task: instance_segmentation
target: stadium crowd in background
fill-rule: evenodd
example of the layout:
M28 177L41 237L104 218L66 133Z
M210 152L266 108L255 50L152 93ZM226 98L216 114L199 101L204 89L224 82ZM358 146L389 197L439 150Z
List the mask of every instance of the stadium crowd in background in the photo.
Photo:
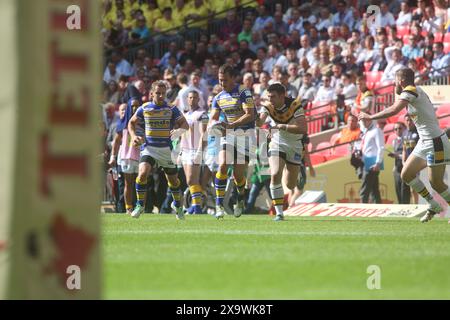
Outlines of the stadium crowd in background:
M111 150L111 136L114 130L114 105L117 111L121 104L128 104L131 99L139 99L142 104L148 101L151 84L162 79L167 85L166 101L177 106L181 112L189 111L188 96L191 91L197 92L200 110L208 111L213 97L221 91L218 76L220 66L225 63L233 67L237 81L249 89L253 96L258 112L267 100L267 87L279 81L286 87L288 96L304 101L305 110L322 105L330 106L326 110L333 110L339 119L330 119L329 125L322 126L322 130L346 126L337 140L341 143L358 136L354 115L362 111L374 112L374 91L393 82L396 71L407 66L416 72L416 83L450 74L450 9L446 0L390 1L349 0L275 1L216 0L103 0L102 31L104 36L105 66L103 81L104 92L103 99L104 126L107 133L107 153ZM373 22L365 11L370 4L378 5L381 11ZM370 71L380 71L381 77L373 80L365 75Z

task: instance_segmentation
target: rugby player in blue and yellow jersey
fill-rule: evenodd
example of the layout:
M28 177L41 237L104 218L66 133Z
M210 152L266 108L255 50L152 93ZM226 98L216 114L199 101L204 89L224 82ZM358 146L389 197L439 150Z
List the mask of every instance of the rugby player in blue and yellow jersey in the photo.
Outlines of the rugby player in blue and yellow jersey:
M234 207L234 213L235 217L239 217L242 213L244 209L244 195L246 180L245 176L250 157L254 157L256 152L255 123L255 106L251 92L238 84L234 80L234 69L229 65L224 65L219 68L219 83L223 89L218 95L214 97L212 104L212 111L210 117L210 126L218 121L221 113L225 114L225 121L222 127L227 130L225 135L221 137L221 148L218 161L219 167L215 178L216 200L216 218L222 218L225 213L223 202L228 177L227 172L228 165L233 165L233 178L238 191L238 199L237 203Z
M131 215L137 219L144 210L144 200L146 195L147 183L147 178L153 167L156 164L163 168L174 200L171 207L176 211L176 215L177 219L184 219L184 213L181 204L181 196L180 183L176 167L172 159L172 150L171 135L174 129L182 129L187 130L189 127L184 117L176 106L169 106L165 101L167 88L164 82L160 81L156 81L152 85L150 94L152 102L146 103L139 107L129 122L128 128L134 145L141 145L141 150L138 176L136 180L137 204ZM136 134L136 124L143 123L145 127L145 138Z

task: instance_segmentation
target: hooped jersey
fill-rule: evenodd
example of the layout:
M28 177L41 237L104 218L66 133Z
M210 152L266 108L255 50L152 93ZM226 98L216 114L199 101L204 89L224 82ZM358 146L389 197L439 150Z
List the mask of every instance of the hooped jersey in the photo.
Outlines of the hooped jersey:
M224 91L224 90L214 97L212 104L212 109L220 110L225 115L226 123L231 123L237 120L246 113L243 111L246 109L252 109L253 112L255 112L255 105L252 94L249 90L242 86L238 85L237 84L231 92ZM253 120L239 127L236 127L235 130L241 129L244 130L250 129L255 127L255 118Z
M421 88L413 86L406 86L400 95L400 99L405 100L409 103L407 109L408 113L415 124L420 139L433 139L444 133L440 128L435 112L434 108L428 96Z
M281 109L276 109L273 105L269 103L263 106L261 113L266 113L274 124L293 124L298 117L304 116L304 110L301 104L300 100L289 98L285 98L285 103ZM272 140L279 143L291 146L295 148L301 147L301 141L303 137L303 134L297 134L288 132L285 130L276 130L272 136Z
M136 116L145 124L145 143L141 148L146 146L163 147L172 147L170 136L170 132L174 127L176 121L183 117L183 116L176 106L170 106L165 103L161 107L151 102L143 104L136 112Z

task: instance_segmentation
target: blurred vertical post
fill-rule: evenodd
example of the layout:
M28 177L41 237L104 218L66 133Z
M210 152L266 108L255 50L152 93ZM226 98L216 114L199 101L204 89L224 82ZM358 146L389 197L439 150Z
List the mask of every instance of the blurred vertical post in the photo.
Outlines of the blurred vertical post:
M2 42L0 65L3 75L0 81L1 152L0 165L0 299L100 299L100 221L99 206L101 198L100 173L101 135L99 124L101 111L99 104L102 64L100 46L99 17L100 1L78 0L1 0L0 5L0 38Z

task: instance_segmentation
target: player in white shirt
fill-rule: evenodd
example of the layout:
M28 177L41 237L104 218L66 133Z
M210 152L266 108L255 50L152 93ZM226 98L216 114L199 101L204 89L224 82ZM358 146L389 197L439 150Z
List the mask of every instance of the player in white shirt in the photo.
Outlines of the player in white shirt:
M443 179L445 173L446 165L450 163L450 143L445 132L441 130L432 104L428 96L421 88L415 87L414 82L414 70L407 68L397 71L395 80L396 88L396 93L401 96L392 106L380 112L373 115L369 115L362 112L358 115L360 120L367 119L376 120L390 117L400 112L403 108L407 108L408 113L411 117L416 126L418 133L420 139L413 152L404 164L401 174L401 178L415 191L423 197L430 204L426 215L421 218L421 222L426 222L432 219L434 215L442 211L441 207L427 189L417 174L424 168L428 167L429 180L432 187L440 195L450 204L450 191Z
M269 163L271 174L271 180L270 187L272 202L276 211L276 216L275 221L280 221L284 219L283 210L284 191L281 182L284 169L286 165L287 175L286 186L292 191L296 186L302 158L302 141L303 135L307 133L307 127L303 109L300 101L286 97L286 89L281 83L276 83L269 86L268 91L268 96L269 102L264 106L256 123L259 126L266 122L269 116L272 120L272 138L269 147Z
M185 132L181 138L181 159L186 177L186 181L189 187L192 201L191 202L191 206L188 210L188 214L198 214L202 213L201 203L202 201L202 188L200 184L200 166L202 162L202 152L206 142L202 139L208 123L208 117L206 111L200 108L199 103L200 98L198 92L192 89L188 94L188 100L189 110L183 114L190 128Z

